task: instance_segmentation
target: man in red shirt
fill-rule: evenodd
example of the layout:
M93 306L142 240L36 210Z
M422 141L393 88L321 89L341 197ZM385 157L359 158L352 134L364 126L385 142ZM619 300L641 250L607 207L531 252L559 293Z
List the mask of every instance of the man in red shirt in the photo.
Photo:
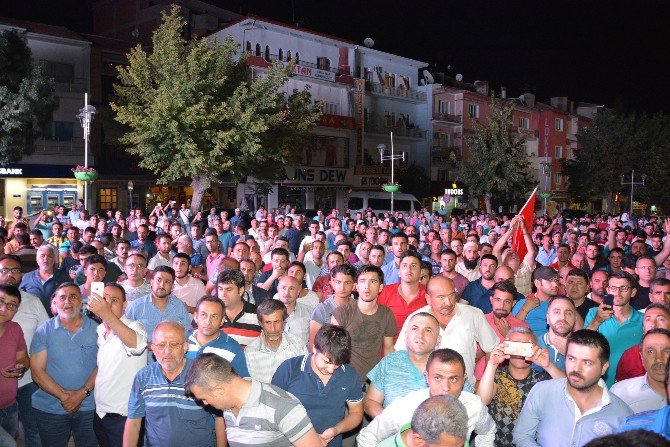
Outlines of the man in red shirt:
M399 332L409 314L427 305L425 297L426 289L419 281L420 277L420 268L421 262L420 255L415 252L409 252L402 255L398 268L398 272L400 279L399 283L384 286L379 296L378 303L390 308L394 314L397 326Z
M642 345L638 344L626 350L622 356L617 366L616 377L617 382L627 379L641 376L646 374L642 361L640 349ZM660 328L670 330L670 309L663 305L659 304L650 304L644 312L643 323L643 332L646 333L652 329Z

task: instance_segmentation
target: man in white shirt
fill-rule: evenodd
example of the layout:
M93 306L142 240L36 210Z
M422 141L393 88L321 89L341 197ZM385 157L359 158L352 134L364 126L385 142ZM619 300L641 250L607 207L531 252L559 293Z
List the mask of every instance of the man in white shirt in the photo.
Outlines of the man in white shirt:
M245 351L249 372L252 378L265 383L269 383L278 367L287 359L307 354L306 342L291 333L285 331L285 324L288 314L285 305L280 301L273 299L269 299L262 302L257 308L257 316L262 329L262 334L247 345Z
M427 388L412 392L391 402L367 427L363 428L357 438L359 447L375 447L383 440L395 433L400 431L403 426L410 422L414 411L419 405L431 396L447 394L457 398L466 408L468 419L468 433L465 439L469 439L473 431L477 433L474 444L478 447L494 447L496 425L479 397L474 394L462 391L466 379L465 364L461 355L452 349L438 349L431 354L427 362L426 371Z
M665 370L670 354L670 331L660 328L648 330L644 336L640 345L640 352L646 375L627 379L616 383L610 388L610 392L618 396L636 413L652 410L657 410L667 405L667 393L665 385Z
M469 378L474 379L475 358L478 344L485 353L490 352L500 341L494 330L490 326L481 310L466 304L456 303L455 285L452 280L441 275L434 277L429 281L426 292L426 300L429 304L410 314L406 320L397 339L395 350L405 349L405 334L408 329L409 322L414 314L421 312L427 312L436 317L440 325L440 331L441 341L438 347L444 348L449 347L461 354L464 358L466 374Z
M473 242L467 242L463 248L463 260L456 265L455 270L466 278L471 282L475 281L481 277L481 274L478 268L479 256L478 245Z
M278 285L278 300L284 304L287 312L287 316L284 322L284 331L293 335L302 343L306 346L309 339L309 329L311 313L310 308L306 305L297 301L301 290L300 282L293 276L285 275L280 278Z
M325 263L323 258L325 253L325 242L318 240L316 240L311 243L311 249L310 251L312 255L311 259L304 261L306 272L305 281L308 289L312 288L315 280L320 275Z
M141 254L133 254L128 256L123 267L127 279L119 283L124 288L127 301L131 302L151 292L151 285L149 281L145 279L147 265L147 261L145 256Z
M172 266L175 272L175 280L172 291L172 294L181 300L186 306L189 313L193 316L196 304L200 298L206 294L204 283L200 280L195 278L190 274L191 266L191 259L186 253L178 253L173 257Z
M152 272L156 267L161 266L172 266L171 245L172 240L169 235L165 233L157 235L155 244L157 249L157 253L149 261L148 266L148 270Z
M97 360L98 370L95 382L95 401L96 405L93 426L100 447L122 447L123 433L127 415L129 396L136 373L147 365L147 341L146 332L141 322L131 320L123 314L127 303L124 288L117 284L109 283L104 288L104 298L92 293L88 300L88 308L103 321L97 328L98 338L98 351Z

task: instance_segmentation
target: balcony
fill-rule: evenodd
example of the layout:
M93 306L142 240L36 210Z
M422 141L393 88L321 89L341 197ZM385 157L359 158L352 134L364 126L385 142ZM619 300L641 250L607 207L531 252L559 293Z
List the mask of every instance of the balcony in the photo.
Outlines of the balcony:
M385 96L399 99L411 102L425 102L427 98L426 93L409 90L403 87L388 87L381 84L366 81L365 86L366 92L372 93L372 94Z
M462 116L457 115L453 115L444 113L440 113L434 112L433 115L433 120L456 124L462 124Z
M84 141L80 138L76 138L69 141L63 141L42 139L36 140L34 145L35 149L34 155L61 155L65 156L70 155L84 156Z
M54 89L56 93L84 93L86 90L86 80L83 78L75 78L69 81L60 81L56 80L54 83Z
M384 123L369 121L364 124L364 131L367 133L389 135L392 131L395 137L402 137L411 139L424 140L426 139L426 131L415 127L385 125Z
M460 162L462 158L461 155L461 147L457 146L433 146L431 153L431 163L453 163Z
M528 141L532 141L537 140L538 136L538 132L536 130L524 128L517 128L518 132Z

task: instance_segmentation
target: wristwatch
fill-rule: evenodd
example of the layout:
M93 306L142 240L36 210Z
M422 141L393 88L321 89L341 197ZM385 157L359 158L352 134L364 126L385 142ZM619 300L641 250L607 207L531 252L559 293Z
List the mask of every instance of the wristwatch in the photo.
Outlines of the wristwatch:
M84 391L86 395L86 397L89 397L91 394L92 390L90 389L85 385L83 388Z

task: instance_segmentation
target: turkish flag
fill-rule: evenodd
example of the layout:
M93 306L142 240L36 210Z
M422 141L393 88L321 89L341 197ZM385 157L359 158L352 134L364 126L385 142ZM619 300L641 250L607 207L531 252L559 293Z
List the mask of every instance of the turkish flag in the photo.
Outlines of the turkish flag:
M537 191L537 187L535 189L519 212L523 219L523 223L532 235L532 231L534 220L535 204ZM527 251L522 228L519 226L515 231L513 235L512 247L518 254L520 260L522 261L527 253Z

